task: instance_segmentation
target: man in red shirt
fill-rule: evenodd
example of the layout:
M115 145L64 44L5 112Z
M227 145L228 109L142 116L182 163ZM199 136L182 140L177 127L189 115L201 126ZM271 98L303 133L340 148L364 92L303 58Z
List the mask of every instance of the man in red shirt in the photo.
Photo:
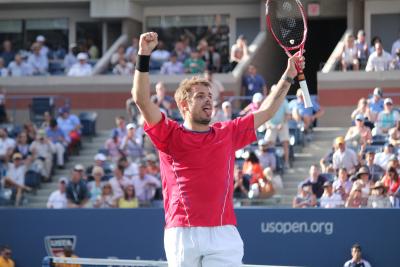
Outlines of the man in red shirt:
M166 224L164 236L164 245L169 266L202 266L206 267L229 266L240 266L243 255L243 243L236 227L236 219L233 207L234 163L236 150L256 141L255 130L272 117L283 101L297 72L294 61L303 62L303 58L299 56L291 57L288 61L288 66L276 88L262 104L258 111L232 121L220 122L210 125L212 110L212 97L209 81L196 77L182 81L175 94L175 99L184 120L183 126L166 117L150 99L149 60L151 52L157 45L157 33L151 32L142 34L140 38L137 64L133 82L132 96L143 116L145 121L144 129L159 152Z

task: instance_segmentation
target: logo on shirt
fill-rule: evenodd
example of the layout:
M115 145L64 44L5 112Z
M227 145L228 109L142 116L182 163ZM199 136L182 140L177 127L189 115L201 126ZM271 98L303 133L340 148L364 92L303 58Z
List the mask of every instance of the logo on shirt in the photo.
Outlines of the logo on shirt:
M46 251L49 257L50 256L55 256L55 257L64 255L64 247L69 246L67 247L71 247L74 251L76 245L77 237L72 235L65 235L63 236L47 236L44 238Z

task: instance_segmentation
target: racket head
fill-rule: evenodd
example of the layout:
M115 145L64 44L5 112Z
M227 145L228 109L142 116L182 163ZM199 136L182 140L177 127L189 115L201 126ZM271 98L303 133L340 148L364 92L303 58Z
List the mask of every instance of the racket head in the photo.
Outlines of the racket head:
M290 57L289 51L296 50L303 50L307 35L308 30L306 20L307 20L303 6L299 0L266 0L266 20L267 26L272 35L277 42Z

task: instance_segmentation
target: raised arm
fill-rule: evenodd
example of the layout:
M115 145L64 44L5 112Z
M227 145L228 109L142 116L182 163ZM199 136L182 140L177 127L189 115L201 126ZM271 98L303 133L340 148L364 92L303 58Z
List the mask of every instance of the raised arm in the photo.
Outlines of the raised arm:
M133 83L133 87L131 92L134 101L138 107L145 121L150 125L156 124L160 121L162 117L161 112L158 106L153 103L150 99L150 90L149 67L149 63L150 55L152 51L157 45L158 41L158 37L157 33L153 32L150 32L141 34L139 42L138 58L134 75Z
M291 83L288 81L294 79L297 75L297 71L295 66L295 62L300 62L302 68L304 64L304 58L296 54L289 58L287 67L282 77L274 88L267 97L263 102L258 110L254 114L254 124L255 128L257 128L267 121L270 120L283 102L290 88Z

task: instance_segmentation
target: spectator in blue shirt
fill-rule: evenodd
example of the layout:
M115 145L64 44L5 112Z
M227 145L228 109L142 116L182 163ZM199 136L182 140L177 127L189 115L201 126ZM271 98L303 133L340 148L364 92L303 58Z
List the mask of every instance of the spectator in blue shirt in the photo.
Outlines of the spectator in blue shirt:
M296 121L305 123L304 124L304 128L306 131L310 128L311 128L313 123L324 114L324 110L314 98L312 102L313 106L314 107L305 108L305 106L303 96L301 89L298 89L296 94L297 98L294 103L293 105L292 116Z
M32 46L32 51L33 53L29 55L28 59L28 63L32 66L33 75L43 75L47 74L48 68L48 61L47 57L41 54L41 48L39 44L35 42Z
M63 168L64 166L64 156L65 150L68 145L69 141L70 141L69 136L65 136L65 135L62 130L58 127L57 121L55 119L51 119L49 126L46 130L46 135L47 137L51 142L56 152L57 160L57 164L59 168Z
M267 95L267 87L265 81L263 77L257 73L257 69L254 65L250 65L248 68L248 73L243 77L242 84L242 95L251 97L256 93L260 93L264 95ZM251 101L249 101L244 104L247 104Z
M28 63L24 62L22 57L20 54L16 54L14 59L8 66L8 68L10 76L14 77L27 76L32 75L32 69L30 65Z
M378 87L376 87L373 92L373 96L370 98L368 102L372 117L370 120L373 122L375 122L379 113L384 110L384 100L382 99L383 93L382 89Z

